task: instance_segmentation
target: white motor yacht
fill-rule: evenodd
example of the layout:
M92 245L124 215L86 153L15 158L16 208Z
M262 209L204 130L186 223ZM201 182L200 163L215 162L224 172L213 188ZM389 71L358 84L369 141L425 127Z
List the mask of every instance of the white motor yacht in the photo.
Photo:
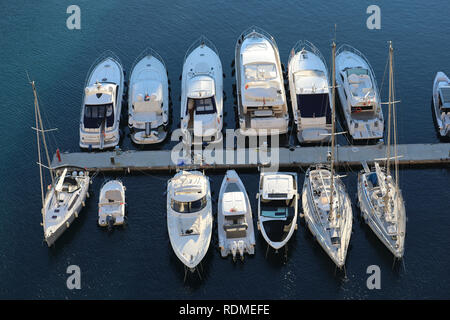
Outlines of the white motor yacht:
M213 217L212 215L211 196L209 179L199 171L179 171L173 178L168 181L167 190L167 225L170 242L175 253L179 259L189 270L194 271L197 266L202 260L208 250L211 238Z
M447 75L442 72L438 72L436 75L433 86L433 104L435 116L439 133L441 137L450 137L450 80Z
M331 92L329 84L329 75L325 60L320 52L313 44L308 41L299 41L291 51L288 64L288 74L292 111L295 123L297 127L297 138L300 143L329 143L331 135Z
M120 142L120 121L124 88L124 72L119 59L113 53L105 53L96 61L89 72L85 85L80 123L80 147L84 149L101 149L114 147Z
M348 132L354 142L359 141L377 140L383 138L384 130L384 119L380 101L378 88L374 72L367 59L360 51L348 45L343 45L336 51L336 68L335 77L343 115Z
M288 132L289 116L286 99L281 62L279 56L278 48L273 37L263 30L256 27L252 27L242 33L238 39L235 50L236 82L237 97L240 133L247 136L253 135L271 135L284 134Z
M152 144L162 142L167 136L169 116L169 87L166 67L162 58L153 49L147 49L138 57L132 69L129 84L128 101L129 105L128 110L128 123L130 128L132 141L137 144Z
M105 183L101 188L99 197L99 201L98 205L99 209L99 213L98 224L103 227L108 226L112 227L113 226L121 225L124 223L125 215L125 187L120 180L110 180Z
M255 239L252 214L250 202L246 191L244 185L235 170L228 170L222 182L219 194L218 209L218 228L219 246L222 257L227 257L230 253L235 261L237 254L243 261L245 253L254 255Z
M219 143L222 139L223 115L223 76L222 65L217 50L210 40L202 36L199 40L195 41L188 50L185 56L182 75L181 116L181 128L183 136L183 143L188 144Z
M260 177L258 199L258 228L261 232L263 237L271 248L277 250L285 246L292 236L297 227L298 203L297 174L285 172L281 173L265 172L261 172Z

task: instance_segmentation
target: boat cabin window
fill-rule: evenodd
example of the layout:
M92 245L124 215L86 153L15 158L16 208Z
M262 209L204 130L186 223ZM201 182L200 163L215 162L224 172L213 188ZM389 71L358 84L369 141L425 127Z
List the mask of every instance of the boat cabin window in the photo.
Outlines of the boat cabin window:
M277 77L276 65L272 63L268 64L251 64L245 65L244 69L245 73L245 77L247 81L262 81L274 79Z
M274 218L286 218L294 214L295 197L291 198L293 199L271 200L262 199L261 204L260 202L261 208L261 215L265 217Z
M329 100L329 93L321 93L319 94L297 94L297 106L299 111L302 118L314 118L327 117L327 123L331 123L331 112Z
M197 212L205 208L207 204L207 201L206 196L202 197L202 198L195 201L189 202L183 202L177 201L172 199L171 204L171 208L175 211L181 213L192 213Z
M208 97L210 98L205 98L195 99L189 98L188 101L188 108L187 113L190 110L194 109L196 115L197 114L213 114L217 112L216 109L215 101L214 97Z
M450 101L447 101L443 103L442 100L441 95L439 95L438 98L439 107L440 111L441 112L445 113L450 112ZM442 93L444 94L444 90Z
M325 74L323 71L319 70L302 70L295 72L295 76L302 77L312 77L325 78L326 80Z
M113 107L112 103L108 104L96 105L85 105L84 116L84 126L87 128L99 128L104 120L106 120L106 127L110 127L114 125L114 116Z
M358 76L364 75L368 75L368 70L361 67L357 67L355 68L350 68L346 69L347 79L350 75L354 74Z

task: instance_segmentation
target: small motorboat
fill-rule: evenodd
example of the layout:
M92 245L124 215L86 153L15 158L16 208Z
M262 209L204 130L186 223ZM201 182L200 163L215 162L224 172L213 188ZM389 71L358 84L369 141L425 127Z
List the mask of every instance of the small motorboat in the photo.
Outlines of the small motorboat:
M191 272L195 271L198 264L202 261L208 250L212 234L212 225L213 221L209 178L199 171L179 171L173 178L168 181L167 190L167 227L171 245L177 257Z
M438 72L435 78L433 88L433 107L437 124L438 129L441 137L450 137L450 80L447 75L442 72Z
M183 136L183 141L186 145L210 143L218 143L222 141L223 116L223 75L222 66L218 52L213 43L203 36L193 43L186 53L183 66L182 81L181 112L181 129Z
M167 136L169 116L169 89L167 71L163 60L153 49L147 49L137 58L132 70L129 83L128 101L129 103L129 114L128 123L130 128L132 141L137 144L153 144L162 142Z
M354 142L359 141L376 141L383 138L384 130L384 119L380 101L378 88L374 72L367 59L360 51L348 45L341 45L336 53L336 67L335 76L337 85L337 89L341 104L343 114L348 132Z
M260 176L258 199L258 228L261 232L263 237L271 248L277 250L285 246L297 228L298 204L297 173L285 173L263 172Z
M295 123L297 127L297 138L300 143L329 143L331 135L331 92L329 82L329 75L325 60L321 53L313 44L308 41L299 41L291 51L288 64L288 74L292 111Z
M218 211L218 228L219 246L222 257L227 257L230 253L235 261L237 254L243 261L245 253L254 255L255 239L251 206L246 190L236 171L232 170L228 170L223 180L219 194Z
M102 149L115 147L120 142L120 121L124 88L124 72L120 60L111 52L106 52L94 63L89 72L85 85L80 123L80 147L83 149Z
M124 224L125 212L125 188L121 181L117 180L111 180L104 183L100 191L98 207L99 207L99 213L98 224L103 227L108 226L110 227Z
M282 68L278 48L274 39L272 36L260 28L253 26L242 33L238 39L235 50L236 82L237 97L240 133L245 136L268 135L281 135L288 133L289 114L286 99Z

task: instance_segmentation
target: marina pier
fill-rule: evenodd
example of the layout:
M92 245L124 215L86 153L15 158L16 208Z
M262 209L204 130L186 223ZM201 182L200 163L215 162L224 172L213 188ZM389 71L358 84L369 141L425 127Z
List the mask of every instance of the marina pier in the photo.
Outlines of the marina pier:
M330 150L328 146L316 146L312 147L300 147L292 148L280 147L278 154L274 150L257 148L235 149L223 149L221 155L210 159L194 154L191 159L174 155L172 150L151 150L147 151L135 150L123 151L89 152L62 153L60 162L55 153L52 163L53 169L69 166L84 168L89 171L162 171L175 171L179 169L201 169L206 170L219 169L223 170L245 168L253 168L278 165L279 168L305 167L316 164L326 163ZM437 143L433 144L401 144L397 145L398 160L400 165L442 165L450 163L450 143ZM385 158L387 145L378 144L379 145L348 146L339 146L336 151L336 165L340 167L347 166L361 166L361 162L365 161L369 164L373 164L374 160ZM394 154L393 146L390 154Z

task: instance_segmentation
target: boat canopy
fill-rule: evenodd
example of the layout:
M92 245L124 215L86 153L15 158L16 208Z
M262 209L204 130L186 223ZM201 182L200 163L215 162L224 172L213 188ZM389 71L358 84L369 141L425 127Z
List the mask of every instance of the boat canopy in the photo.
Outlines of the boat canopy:
M182 202L191 202L200 199L206 195L206 178L203 176L186 173L177 177L172 178L171 182L172 186L171 190L172 190L171 198L177 201Z
M292 175L282 174L284 175L268 175L264 176L263 183L263 193L262 195L263 199L289 199L293 198L296 192L294 188L294 180Z
M190 98L199 98L212 97L215 93L215 89L214 80L211 76L202 75L200 76L196 76L190 79L188 83L188 89L187 96Z
M440 108L442 112L450 112L450 87L441 87L439 90L439 94L441 103Z
M247 209L244 193L239 191L237 192L225 192L223 195L222 201L223 207L223 212L224 216L228 216L243 215L246 213Z

